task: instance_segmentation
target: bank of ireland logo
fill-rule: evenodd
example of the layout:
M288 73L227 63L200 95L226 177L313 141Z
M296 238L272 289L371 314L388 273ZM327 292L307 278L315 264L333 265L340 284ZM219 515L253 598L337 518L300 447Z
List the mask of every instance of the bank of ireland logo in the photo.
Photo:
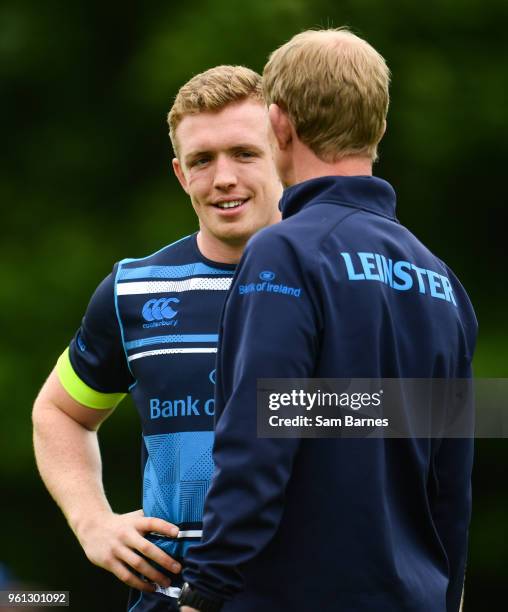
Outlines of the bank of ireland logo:
M241 295L252 295L258 293L269 293L281 295L287 295L300 298L302 290L300 287L291 287L279 282L272 283L276 277L276 274L269 270L263 270L258 275L258 277L261 282L253 282L238 285L238 293Z
M177 298L160 298L158 299L150 299L143 305L142 314L143 318L148 322L167 320L173 319L178 313L169 304L177 304L181 301Z
M275 275L272 271L266 270L264 271L263 271L259 274L259 278L263 281L271 281L275 279Z

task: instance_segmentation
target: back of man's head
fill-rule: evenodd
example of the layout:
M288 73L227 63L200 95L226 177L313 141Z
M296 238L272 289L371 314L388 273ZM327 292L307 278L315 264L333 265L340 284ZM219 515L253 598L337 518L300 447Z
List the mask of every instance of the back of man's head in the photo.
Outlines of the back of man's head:
M267 104L275 103L288 114L299 138L320 159L327 162L334 162L351 155L369 157L374 161L377 157L377 146L383 135L389 102L389 87L390 73L383 57L369 44L346 29L345 28L301 32L272 53L263 73L263 89Z
M178 140L176 136L177 127L185 116L197 114L203 112L217 112L230 104L248 99L264 103L261 80L261 76L249 68L242 66L221 65L196 75L181 87L177 94L173 105L168 115L169 134L176 157L178 154Z

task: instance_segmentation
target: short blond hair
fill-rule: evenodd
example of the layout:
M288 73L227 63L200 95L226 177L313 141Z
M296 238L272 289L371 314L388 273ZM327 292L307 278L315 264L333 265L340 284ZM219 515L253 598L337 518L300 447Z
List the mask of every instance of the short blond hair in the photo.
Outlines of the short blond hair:
M272 53L263 73L263 91L268 104L275 103L287 112L301 141L306 145L322 160L332 162L350 155L364 155L377 160L377 146L383 135L389 103L389 90L390 72L383 57L369 44L345 28L323 30L311 30L300 33Z
M168 114L169 135L175 153L178 157L178 144L176 136L176 130L179 124L185 116L197 114L203 112L210 112L219 111L229 104L249 99L264 103L261 75L248 68L243 66L220 65L196 75L181 87L176 96L173 105Z

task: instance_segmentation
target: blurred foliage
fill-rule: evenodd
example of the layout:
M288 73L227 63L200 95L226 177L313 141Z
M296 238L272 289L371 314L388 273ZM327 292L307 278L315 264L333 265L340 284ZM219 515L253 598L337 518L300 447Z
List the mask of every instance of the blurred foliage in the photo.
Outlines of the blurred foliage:
M269 52L302 28L347 25L371 42L386 58L393 74L392 99L387 132L376 171L397 188L400 220L453 268L468 290L477 311L481 330L475 363L477 376L507 376L506 282L502 282L506 260L504 213L506 197L502 184L508 135L506 48L508 5L505 0L388 1L364 0L262 0L242 4L227 0L196 0L192 3L126 2L3 0L0 5L0 74L3 123L0 174L0 196L3 214L0 254L2 262L0 379L3 401L0 441L4 523L8 526L0 556L24 582L73 590L73 609L123 609L123 588L87 562L35 474L30 439L30 408L39 387L75 331L92 290L120 257L143 256L197 228L192 208L170 172L171 151L164 118L179 87L194 74L219 63L244 64L261 71ZM500 468L506 461L505 441L480 441L477 450L467 612L488 606L502 590L506 555L500 544L506 537L507 500ZM133 473L138 475L139 429L134 409L126 402L104 428L105 480L115 509L126 512L139 504L139 486L132 487Z

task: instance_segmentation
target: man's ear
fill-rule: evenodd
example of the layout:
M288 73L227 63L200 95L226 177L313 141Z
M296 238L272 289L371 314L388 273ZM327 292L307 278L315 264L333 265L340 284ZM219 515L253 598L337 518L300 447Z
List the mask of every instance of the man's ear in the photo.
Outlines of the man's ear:
M286 150L291 143L293 138L293 131L292 126L286 112L281 109L277 104L271 104L268 110L270 123L278 145L281 150Z
M176 176L180 184L185 192L189 194L187 186L187 181L182 167L178 158L173 158L172 163L173 169Z

